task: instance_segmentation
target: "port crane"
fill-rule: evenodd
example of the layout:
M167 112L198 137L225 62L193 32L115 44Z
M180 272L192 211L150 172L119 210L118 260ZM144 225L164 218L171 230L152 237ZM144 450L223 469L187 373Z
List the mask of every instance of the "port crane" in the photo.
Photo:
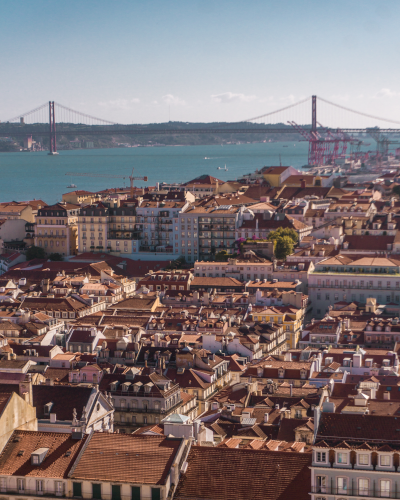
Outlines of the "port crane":
M91 177L100 178L115 178L124 179L129 178L130 182L130 197L132 198L134 193L133 189L134 189L133 181L136 180L142 180L145 182L149 181L147 176L138 176L134 177L133 174L134 168L132 168L132 172L130 176L118 175L103 174L87 173L77 173L69 172L64 175L71 176Z

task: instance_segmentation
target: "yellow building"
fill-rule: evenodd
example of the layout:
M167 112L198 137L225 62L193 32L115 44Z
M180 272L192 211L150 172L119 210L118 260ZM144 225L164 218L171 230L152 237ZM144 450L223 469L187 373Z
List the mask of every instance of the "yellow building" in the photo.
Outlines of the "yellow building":
M275 306L263 308L255 306L253 306L249 316L252 321L265 322L271 322L283 326L286 336L287 349L296 348L299 340L303 320L305 312L305 308L297 308L289 306Z
M67 203L79 205L83 203L91 204L101 199L101 196L95 193L83 190L77 190L66 193L62 195L62 201Z
M285 180L291 176L299 174L293 167L287 166L280 166L278 167L265 167L262 171L263 178L268 182L271 187L280 187L284 184Z
M77 250L78 214L80 206L68 203L57 203L57 204L40 209L36 217L35 234L34 240L36 246L43 247L47 254L54 253L59 253L64 256L75 255Z

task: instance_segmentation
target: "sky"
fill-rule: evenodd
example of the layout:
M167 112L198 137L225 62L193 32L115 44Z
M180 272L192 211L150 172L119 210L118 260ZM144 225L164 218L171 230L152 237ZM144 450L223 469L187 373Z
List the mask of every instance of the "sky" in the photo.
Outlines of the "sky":
M315 94L340 105L400 122L400 37L399 32L400 0L337 0L333 1L293 0L0 0L0 120L5 120L52 100L74 109L118 123L148 123L172 121L206 122L221 121L239 121L270 112ZM298 121L304 121L300 114L310 114L308 102L298 108ZM328 110L323 114L325 104L321 103L321 116L328 122ZM287 113L282 119L290 119Z

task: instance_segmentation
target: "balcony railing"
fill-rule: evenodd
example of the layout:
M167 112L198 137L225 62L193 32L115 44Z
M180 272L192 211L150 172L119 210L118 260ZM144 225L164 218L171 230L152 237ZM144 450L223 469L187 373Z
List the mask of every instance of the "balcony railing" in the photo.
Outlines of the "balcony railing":
M21 490L13 488L0 488L0 495L5 494L11 494L14 496L31 496L51 498L64 498L67 496L71 496L71 494L66 495L65 491L58 492L52 491L39 491L36 489L25 489Z
M349 485L348 489L325 486L313 486L312 489L312 493L316 493L325 494L349 496L377 498L385 498L400 499L400 491L393 491L376 489L352 488Z

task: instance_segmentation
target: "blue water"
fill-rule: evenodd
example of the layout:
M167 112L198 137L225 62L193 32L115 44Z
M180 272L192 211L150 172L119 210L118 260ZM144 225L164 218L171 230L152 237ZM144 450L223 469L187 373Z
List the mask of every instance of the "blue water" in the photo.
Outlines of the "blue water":
M61 151L58 156L50 156L45 152L23 153L0 153L0 202L16 200L41 199L50 204L61 200L62 194L69 191L66 186L74 184L80 189L96 191L112 187L120 187L129 185L129 180L70 176L65 176L66 172L86 172L91 174L130 175L133 167L135 176L148 176L148 183L137 181L135 186L153 185L157 182L185 182L203 174L209 174L223 180L234 180L241 175L252 172L264 166L289 165L299 169L307 163L308 144L304 142L279 142L273 143L244 144L217 146L188 146L104 149ZM220 166L223 170L226 164L228 171L216 169Z

